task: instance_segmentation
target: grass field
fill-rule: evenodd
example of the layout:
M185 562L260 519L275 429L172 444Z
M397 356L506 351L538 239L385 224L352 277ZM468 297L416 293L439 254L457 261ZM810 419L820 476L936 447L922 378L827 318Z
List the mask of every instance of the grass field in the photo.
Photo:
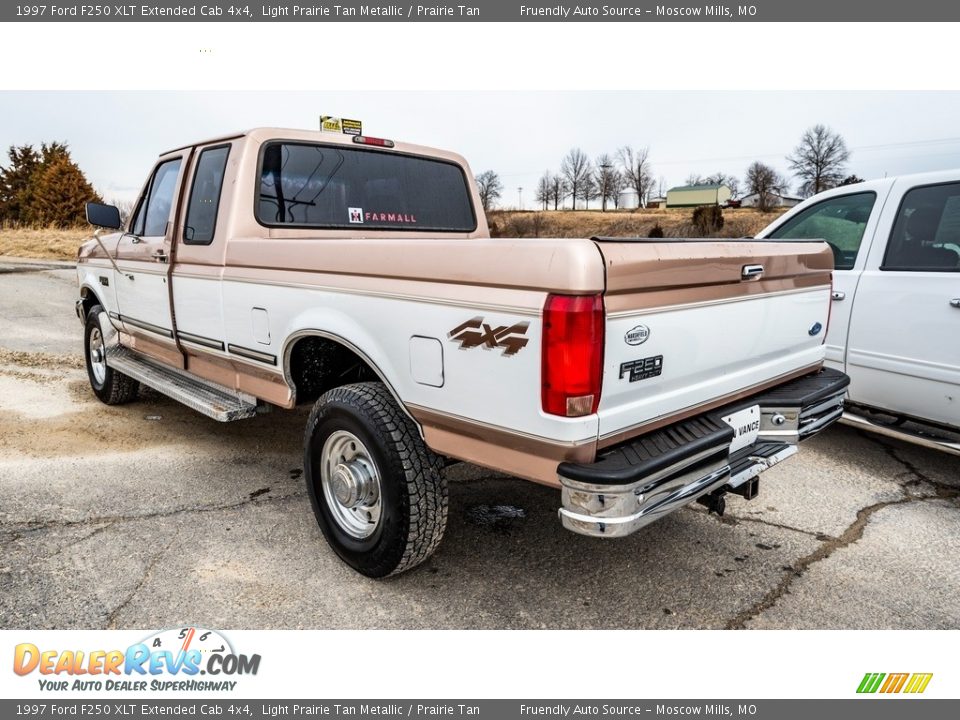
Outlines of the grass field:
M76 260L78 246L92 235L92 229L87 227L72 229L0 228L0 256L14 256L18 257L63 260Z
M691 221L692 209L651 209L631 211L552 211L540 212L494 211L488 214L492 235L499 237L589 237L597 235L630 237L647 236L654 225L660 223L666 237L697 237ZM64 260L75 260L79 244L92 235L92 229L85 227L73 229L46 229L1 227L0 232L0 256ZM762 213L752 209L724 210L724 225L717 237L740 237L753 235L778 216L778 212Z

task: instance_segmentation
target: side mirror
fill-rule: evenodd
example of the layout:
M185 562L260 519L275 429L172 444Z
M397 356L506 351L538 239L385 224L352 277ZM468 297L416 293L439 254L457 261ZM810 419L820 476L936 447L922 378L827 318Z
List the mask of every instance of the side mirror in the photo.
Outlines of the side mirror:
M120 229L122 225L120 213L119 209L115 206L97 203L89 202L86 205L86 219L92 225L108 229Z

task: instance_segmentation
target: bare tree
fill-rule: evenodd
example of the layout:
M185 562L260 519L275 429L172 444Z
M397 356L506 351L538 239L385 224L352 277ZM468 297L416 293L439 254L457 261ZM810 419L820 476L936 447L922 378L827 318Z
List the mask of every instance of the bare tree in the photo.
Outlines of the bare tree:
M125 223L133 212L136 204L136 200L113 198L107 201L119 209L121 217L121 220Z
M501 198L503 190L503 185L497 173L491 170L487 170L476 176L476 181L482 205L485 212L490 210L494 203Z
M569 192L566 182L562 176L558 174L551 175L550 190L550 199L553 204L553 210L558 210L563 203Z
M624 174L619 170L614 169L610 174L608 181L609 196L613 203L615 209L619 209L619 202L621 193L626 189L626 186Z
M599 196L599 187L595 178L593 169L591 165L590 171L584 178L579 188L580 198L584 200L585 209L589 209L589 202Z
M612 200L616 201L620 183L619 178L620 174L614 165L612 159L609 154L604 153L597 157L594 178L597 192L597 196L601 198L602 211L606 213L608 201Z
M706 184L706 179L701 175L696 173L692 173L685 179L685 186L694 186L699 185Z
M737 198L740 193L740 180L735 176L721 172L717 172L704 178L703 181L706 184L725 185L730 189L732 198Z
M589 157L579 147L570 150L561 163L561 172L573 201L573 210L576 210L576 200L584 196L583 187L592 174L592 167Z
M790 164L790 168L801 181L800 192L803 196L809 196L837 186L844 179L846 167L850 154L842 137L823 124L817 124L804 132L800 142L791 155L786 158Z
M754 161L747 169L745 179L749 193L756 193L758 197L757 206L760 211L767 212L773 207L776 194L782 193L787 181L773 168L758 161Z
M538 182L535 198L536 202L541 203L543 210L547 210L552 197L551 193L553 177L548 169L541 177Z
M645 208L654 184L652 170L649 159L649 147L636 148L625 146L618 151L619 158L623 169L625 185L635 190L638 196L638 206Z

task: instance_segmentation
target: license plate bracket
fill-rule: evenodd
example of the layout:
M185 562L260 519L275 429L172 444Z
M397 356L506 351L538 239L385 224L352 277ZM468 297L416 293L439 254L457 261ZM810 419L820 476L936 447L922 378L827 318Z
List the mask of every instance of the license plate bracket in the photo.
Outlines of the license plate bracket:
M730 455L755 443L758 439L760 426L760 405L754 405L723 416L721 419L734 430L734 437L730 447Z

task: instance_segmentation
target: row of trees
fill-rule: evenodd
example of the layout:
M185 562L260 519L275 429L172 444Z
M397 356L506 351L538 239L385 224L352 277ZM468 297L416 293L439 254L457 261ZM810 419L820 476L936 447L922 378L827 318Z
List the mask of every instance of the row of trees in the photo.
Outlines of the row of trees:
M100 202L100 198L72 158L68 146L64 143L53 142L49 144L43 143L38 151L31 145L11 146L8 151L8 166L0 168L0 224L66 227L75 225L83 218L85 204L90 201Z
M547 171L539 178L534 199L544 209L559 210L569 198L575 211L579 200L588 208L591 200L601 200L601 210L606 211L609 203L618 208L621 193L628 189L636 192L640 205L645 206L655 193L664 194L664 185L662 177L657 186L651 166L649 148L625 146L612 155L605 153L592 159L579 148L572 148L562 160L559 172ZM861 181L857 176L847 174L846 166L850 153L843 138L825 125L818 124L805 131L794 151L785 158L799 184L798 193L806 197L836 186ZM747 168L742 183L738 177L720 171L711 175L691 174L686 180L687 185L714 184L729 186L733 198L739 198L742 192L758 195L757 207L765 211L775 204L776 197L789 191L789 180L770 165L756 161ZM488 170L477 177L482 202L485 210L491 209L502 196L504 185L495 171Z

